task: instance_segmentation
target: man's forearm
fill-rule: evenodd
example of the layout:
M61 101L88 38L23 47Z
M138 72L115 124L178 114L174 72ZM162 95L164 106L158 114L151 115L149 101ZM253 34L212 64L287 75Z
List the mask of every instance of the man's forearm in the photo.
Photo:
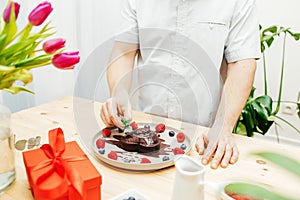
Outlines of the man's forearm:
M132 79L132 72L134 64L136 53L137 53L138 45L134 44L130 44L126 43L116 42L113 48L112 53L110 59L110 63L107 70L107 80L111 97L116 91L117 90L126 90L127 92L130 90Z
M224 86L221 99L216 118L214 125L218 124L219 126L222 125L222 129L226 131L232 131L241 112L247 100L253 85L254 77L256 69L256 59L248 59L228 64L227 77Z

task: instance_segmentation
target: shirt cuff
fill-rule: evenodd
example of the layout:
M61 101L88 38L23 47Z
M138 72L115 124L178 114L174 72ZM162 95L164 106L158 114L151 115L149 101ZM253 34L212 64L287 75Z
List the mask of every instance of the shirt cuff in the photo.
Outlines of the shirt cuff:
M138 34L134 33L136 32L129 31L127 31L116 35L115 37L115 41L129 43L135 44L139 44L139 39Z
M238 51L231 52L227 52L226 51L225 56L227 63L231 63L247 59L260 59L261 55L261 53L255 52L254 51L252 52L245 50L236 50Z

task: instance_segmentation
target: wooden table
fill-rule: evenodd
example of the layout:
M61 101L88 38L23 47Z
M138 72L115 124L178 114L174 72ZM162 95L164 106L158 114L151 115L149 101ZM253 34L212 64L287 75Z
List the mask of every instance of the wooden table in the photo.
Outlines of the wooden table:
M281 153L300 161L300 148L276 144L261 140L239 136L235 136L240 152L240 157L238 163L230 166L226 169L220 168L214 171L208 167L205 175L205 179L210 181L219 182L230 180L246 180L258 182L268 186L277 191L281 191L285 194L291 195L300 198L300 179L292 174L268 162L257 162L262 158L254 157L251 153L259 151L269 151ZM64 130L66 141L76 140L80 144L80 139L77 133L73 115L73 97L67 97L62 99L42 105L18 112L13 114L12 119L12 129L14 134L16 134L16 141L22 139L27 139L31 137L42 136L42 143L48 143L47 132L51 129L60 127ZM173 183L175 176L175 169L174 167L152 172L137 173L114 169L100 162L96 159L83 148L93 163L102 175L103 181L101 189L102 191L102 199L105 200L112 198L130 189L136 189L151 200L166 200L171 198ZM33 199L29 189L21 152L17 150L15 154L17 176L16 180L8 190L4 194L0 195L0 199L11 200L21 200ZM215 199L213 191L206 189L206 199ZM132 118L136 119L145 117L142 113L134 113ZM176 121L168 120L167 124L176 126ZM206 131L205 127L199 127L198 132ZM192 150L191 155L199 159L199 157ZM100 107L98 104L95 108L96 110Z

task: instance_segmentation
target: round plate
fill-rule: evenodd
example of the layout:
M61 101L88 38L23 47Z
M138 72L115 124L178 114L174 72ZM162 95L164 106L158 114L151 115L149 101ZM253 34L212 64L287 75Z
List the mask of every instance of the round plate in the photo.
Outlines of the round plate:
M118 147L113 141L118 141L112 136L117 135L124 135L124 133L119 133L118 128L110 128L111 132L110 137L104 137L101 131L94 136L93 141L92 148L96 156L101 160L106 163L115 167L130 170L145 171L152 170L156 170L168 167L174 165L174 159L188 151L189 151L191 144L191 139L185 134L185 138L183 142L178 142L176 137L178 133L183 132L167 126L164 132L158 133L161 141L160 150L154 152L148 153L129 152ZM150 125L150 129L154 131L156 124L142 123L138 123L138 128L143 128L145 124ZM98 148L96 143L99 139L105 141L105 145L104 148ZM169 131L174 131L175 135L170 137Z

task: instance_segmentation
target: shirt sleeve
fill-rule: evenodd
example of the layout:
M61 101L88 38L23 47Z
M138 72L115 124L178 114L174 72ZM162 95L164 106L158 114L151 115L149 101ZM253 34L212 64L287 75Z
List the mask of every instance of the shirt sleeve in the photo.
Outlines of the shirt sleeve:
M139 44L139 40L138 25L137 21L136 4L136 0L122 0L121 11L120 29L119 30L115 37L115 41L124 42L128 43Z
M260 47L260 36L258 19L256 7L255 0L238 0L235 9L230 25L229 32L225 45L225 57L228 63L230 63L245 59L252 58L259 59L261 54Z

